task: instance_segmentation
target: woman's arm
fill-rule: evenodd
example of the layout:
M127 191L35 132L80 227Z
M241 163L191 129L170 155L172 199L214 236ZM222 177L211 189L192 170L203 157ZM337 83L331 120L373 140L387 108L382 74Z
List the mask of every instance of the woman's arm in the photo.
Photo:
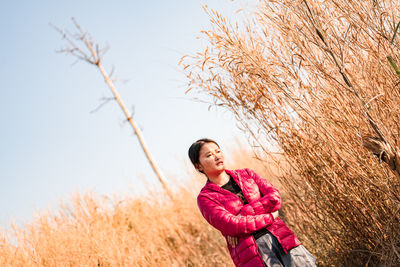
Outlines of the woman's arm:
M274 220L274 216L270 213L257 215L234 215L229 212L223 207L216 202L216 201L205 196L200 195L197 200L199 208L204 218L213 226L220 231L223 235L236 236L250 234L256 231L266 227L271 224Z
M273 196L273 197L269 196L266 196L262 197L258 200L243 206L240 211L239 214L244 216L249 215L257 215L271 213L276 211L280 209L281 207L281 201L280 197Z
M238 244L239 240L237 236L231 236L227 235L226 238L227 243L232 247L234 248ZM276 212L272 212L271 214L275 220L279 215L279 211L274 211Z
M256 183L259 188L260 191L262 196L267 196L269 195L277 197L278 197L280 201L280 194L278 190L270 183L264 178L260 176L254 171L250 169L246 168L245 170L249 175Z
M258 187L262 196L261 198L257 200L243 206L239 213L241 215L257 215L261 214L270 213L279 210L281 207L281 199L279 191L270 183L266 179L261 177L254 171L249 169L245 169L249 176L254 180Z

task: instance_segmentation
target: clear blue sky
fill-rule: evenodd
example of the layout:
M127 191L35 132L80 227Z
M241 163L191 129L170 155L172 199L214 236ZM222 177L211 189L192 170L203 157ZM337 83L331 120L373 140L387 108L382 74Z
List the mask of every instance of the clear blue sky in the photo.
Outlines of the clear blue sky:
M11 220L19 222L30 221L35 210L43 210L56 207L59 200L68 200L71 193L92 190L102 194L140 193L141 187L139 180L144 179L151 184L157 185L156 179L129 125L123 122L124 116L116 102L110 102L94 114L89 113L100 104L100 98L112 96L96 68L83 62L78 62L71 56L55 53L64 43L59 34L49 27L49 22L63 29L74 29L70 17L75 17L82 26L90 32L96 42L111 46L103 61L104 66L109 71L114 64L118 78L127 82L117 83L117 87L126 105L135 109L134 117L141 127L151 150L167 177L185 177L185 166L190 166L186 156L188 147L195 139L209 137L219 140L223 147L233 145L235 135L245 141L244 135L236 127L236 123L229 112L213 108L209 110L207 104L192 101L196 94L184 94L188 83L178 63L181 56L199 51L206 43L198 38L200 31L210 28L208 18L202 8L203 3L220 11L227 16L234 17L238 8L246 8L251 1L208 0L128 1L3 1L0 11L0 63L1 86L0 109L0 226L6 227Z

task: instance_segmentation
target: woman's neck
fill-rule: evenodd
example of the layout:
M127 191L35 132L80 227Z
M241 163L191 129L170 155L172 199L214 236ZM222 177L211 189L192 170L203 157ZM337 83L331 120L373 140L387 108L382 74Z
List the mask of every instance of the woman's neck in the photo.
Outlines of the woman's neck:
M229 182L230 176L224 171L220 173L215 175L209 175L208 178L211 182L217 184L218 186L222 186Z

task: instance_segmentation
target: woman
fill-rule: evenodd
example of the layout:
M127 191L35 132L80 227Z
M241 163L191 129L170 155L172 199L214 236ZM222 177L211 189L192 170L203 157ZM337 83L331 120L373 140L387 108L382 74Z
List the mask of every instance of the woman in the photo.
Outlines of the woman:
M196 169L207 176L207 181L198 196L197 200L200 211L206 220L223 234L226 240L231 257L236 266L255 267L260 266L315 266L315 259L302 245L294 234L278 216L278 211L281 206L281 199L278 190L271 184L250 169L232 170L225 169L224 157L217 143L210 139L204 138L193 143L189 149L189 157Z

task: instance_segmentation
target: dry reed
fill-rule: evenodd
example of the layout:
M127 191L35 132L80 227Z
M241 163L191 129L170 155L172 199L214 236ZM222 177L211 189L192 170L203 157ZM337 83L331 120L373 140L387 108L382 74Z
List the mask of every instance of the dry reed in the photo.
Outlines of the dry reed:
M293 0L261 1L253 17L240 24L232 24L216 11L208 10L213 28L203 33L209 45L203 52L183 59L184 67L191 82L190 87L213 96L216 104L231 110L264 152L269 153L272 147L282 153L286 163L291 165L279 179L303 216L290 221L300 236L318 256L320 264L328 266L364 266L373 265L398 266L400 259L400 176L393 172L390 165L382 164L375 155L363 146L366 140L376 139L399 155L397 143L400 131L400 107L399 72L397 66L400 62L400 36L396 34L400 19L399 1L312 0L308 1ZM289 215L295 215L297 211L293 210Z

